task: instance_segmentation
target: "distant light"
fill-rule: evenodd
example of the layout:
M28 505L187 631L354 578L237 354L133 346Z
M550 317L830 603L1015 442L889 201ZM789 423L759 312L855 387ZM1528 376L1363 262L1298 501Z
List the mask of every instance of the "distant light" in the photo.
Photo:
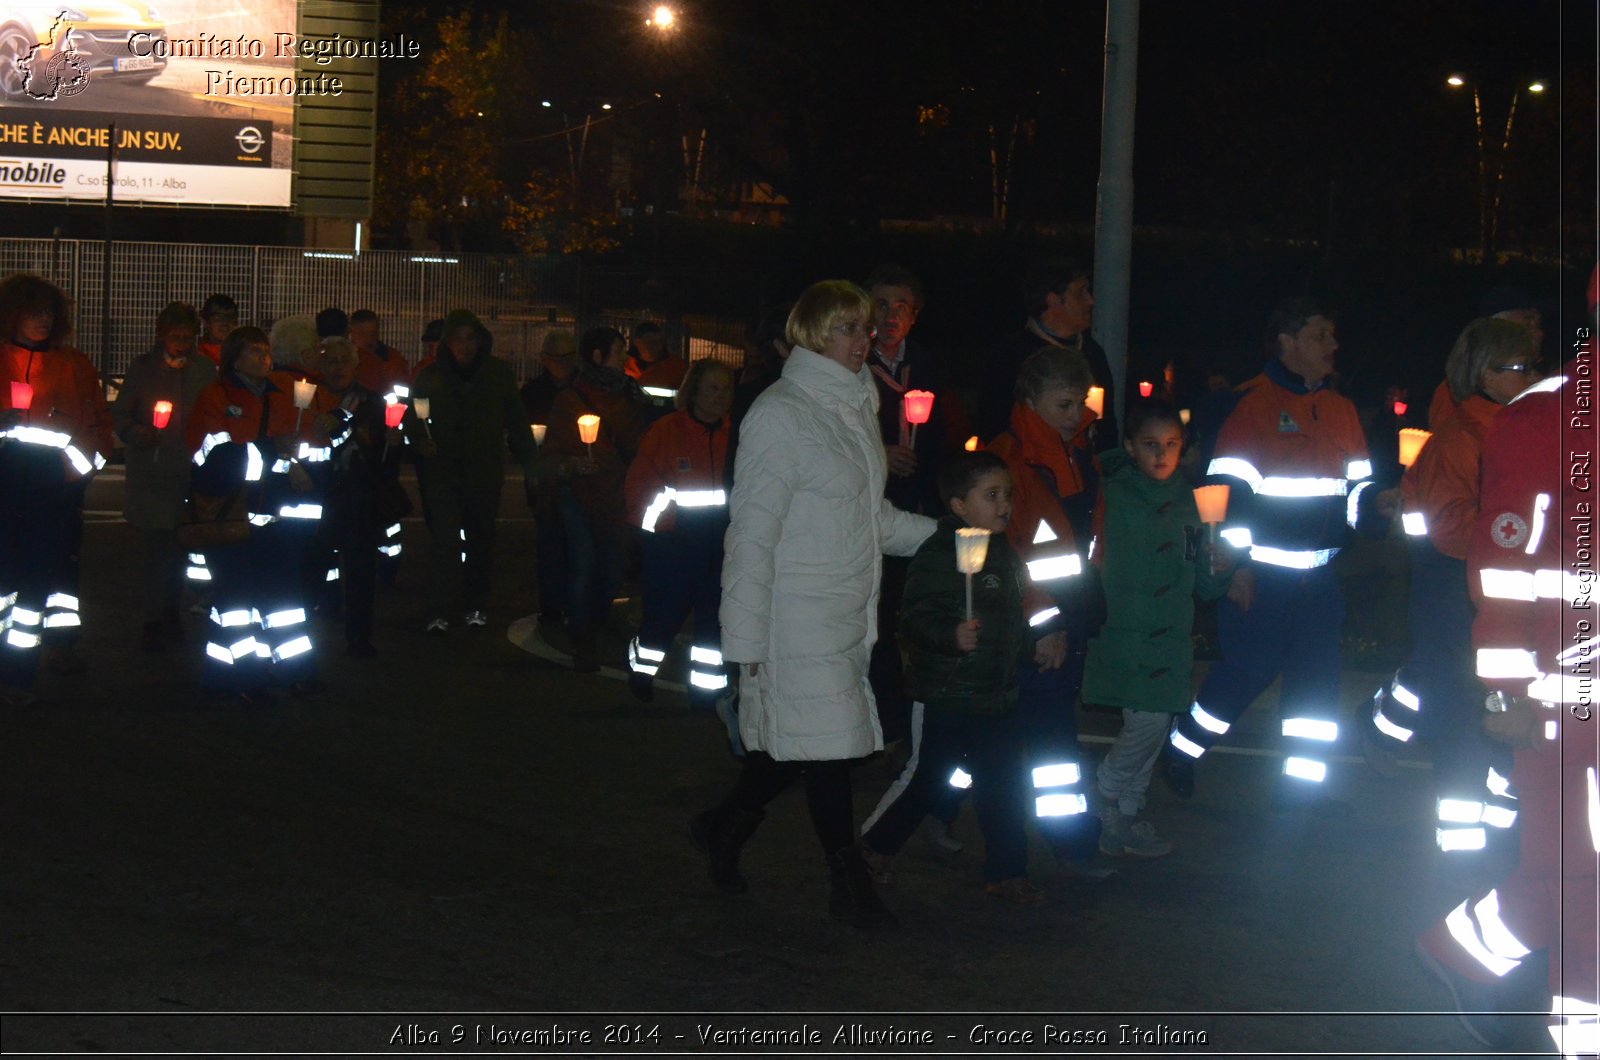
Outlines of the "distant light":
M1148 381L1140 381L1138 387L1141 398L1150 398L1153 393L1153 384Z
M1528 91L1535 93L1542 93L1545 89L1546 86L1541 82L1532 82L1528 87Z
M1397 400L1393 402L1393 409L1394 415L1398 418L1402 418L1406 415L1408 407L1407 403L1403 401Z
M1458 75L1452 75L1447 78L1447 84L1453 87L1463 87L1466 83L1464 79Z
M551 101L545 100L541 102L541 106L545 108L550 108L552 105Z
M608 103L601 104L601 110L608 110L612 109L612 105Z
M675 13L672 8L666 5L659 5L654 10L649 23L662 30L669 30L675 24Z
M480 111L476 111L477 115L479 118L484 117L484 112Z

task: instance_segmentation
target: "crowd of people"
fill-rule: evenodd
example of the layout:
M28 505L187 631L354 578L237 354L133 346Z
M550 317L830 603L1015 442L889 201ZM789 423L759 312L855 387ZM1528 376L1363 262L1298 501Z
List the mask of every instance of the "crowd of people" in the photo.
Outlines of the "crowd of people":
M1356 406L1335 388L1336 323L1318 300L1286 298L1267 317L1260 373L1189 411L1145 395L1119 410L1108 360L1088 335L1094 303L1087 269L1061 260L1029 273L1023 322L997 345L980 390L966 402L913 333L925 292L910 270L881 265L861 284L824 280L752 327L744 370L671 352L657 324L550 334L540 353L541 373L521 385L479 318L462 308L429 325L417 366L383 343L375 313L324 309L310 333L242 326L232 298L166 306L109 408L93 365L69 344L70 303L51 283L20 273L0 283L0 684L9 703L26 702L39 664L73 671L84 487L122 442L128 517L140 540L144 651L161 652L180 642L183 580L208 600L204 687L215 699L253 705L318 689L308 618L319 607L343 615L349 655L373 654L374 598L403 548L401 462L413 462L429 544L426 632L486 629L507 454L521 466L536 524L540 626L567 641L577 671L598 670L612 604L635 558L644 611L625 654L632 694L648 702L686 627L689 701L723 716L743 765L733 789L689 825L716 889L748 890L738 858L780 791L801 780L830 882L829 915L864 928L895 922L881 894L895 855L920 827L940 844L970 789L984 840L984 889L1019 905L1046 899L1028 877L1026 832L1031 825L1068 873L1103 880L1109 857L1169 855L1174 846L1144 813L1154 776L1188 799L1205 755L1276 680L1284 756L1273 801L1285 813L1339 813L1326 783L1342 731L1340 646L1344 607L1333 560L1356 534L1404 533L1411 551L1412 653L1357 734L1375 768L1392 771L1397 750L1419 735L1433 754L1438 844L1446 856L1488 847L1491 832L1523 821L1523 870L1502 889L1467 900L1420 939L1420 953L1461 998L1476 1000L1535 947L1568 947L1551 965L1558 1043L1594 1036L1594 908L1572 911L1594 879L1593 845L1561 819L1599 829L1592 730L1576 730L1580 654L1530 639L1532 610L1593 591L1561 558L1579 520L1548 436L1555 423L1592 426L1592 348L1547 378L1531 299L1496 296L1459 335L1429 414L1434 435L1398 482L1375 465ZM905 768L863 824L854 817L850 765L899 743ZM1122 730L1093 772L1078 743L1079 705L1120 711ZM1215 601L1220 656L1195 689L1195 601ZM1200 500L1199 481L1227 487L1224 511ZM1479 1017L1468 1029L1498 1046L1503 1032Z

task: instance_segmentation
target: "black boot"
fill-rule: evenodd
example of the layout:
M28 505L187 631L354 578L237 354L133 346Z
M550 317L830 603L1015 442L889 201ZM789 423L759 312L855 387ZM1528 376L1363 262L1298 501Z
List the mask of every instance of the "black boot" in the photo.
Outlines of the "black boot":
M690 835L695 845L707 855L709 875L714 886L723 893L740 894L748 891L748 885L738 868L738 858L742 847L764 818L764 813L725 806L720 806L697 815L691 820Z
M846 922L863 929L898 926L898 920L877 895L869 869L857 847L849 846L836 852L829 857L830 879L829 914L832 919Z

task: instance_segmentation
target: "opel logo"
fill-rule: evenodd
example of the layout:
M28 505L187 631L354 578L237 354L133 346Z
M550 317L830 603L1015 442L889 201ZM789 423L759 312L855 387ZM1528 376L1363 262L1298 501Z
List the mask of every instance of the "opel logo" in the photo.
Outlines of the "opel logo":
M255 126L244 126L236 134L235 139L240 149L245 152L252 155L260 151L265 141L260 131Z

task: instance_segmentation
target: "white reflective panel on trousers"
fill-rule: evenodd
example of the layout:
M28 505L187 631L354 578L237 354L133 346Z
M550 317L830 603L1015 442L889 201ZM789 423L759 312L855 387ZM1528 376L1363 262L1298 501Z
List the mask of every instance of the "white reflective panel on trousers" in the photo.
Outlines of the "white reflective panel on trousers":
M46 629L55 628L76 627L81 625L80 616L74 612L64 612L46 616L43 624Z
M212 578L211 573L205 567L193 566L189 566L186 571L186 575L190 580L199 581L210 581Z
M1226 543L1236 549L1244 550L1251 548L1253 541L1253 535L1250 528L1241 526L1231 526L1220 531L1220 535Z
M1032 780L1034 788L1045 788L1077 784L1081 779L1081 772L1077 763L1066 762L1064 763L1054 763L1036 767L1032 771Z
M330 568L327 573L325 579L326 582L330 582L339 580L340 574L338 568Z
M227 648L212 642L208 642L206 646L208 657L225 664L232 665L234 660L232 655Z
M303 635L289 641L276 650L273 655L274 660L280 662L294 657L311 650L312 644L309 636Z
M644 646L639 641L636 636L630 643L630 652L636 653L638 657L647 661L660 662L665 659L665 652Z
M1282 720L1281 733L1286 737L1305 739L1326 742L1335 742L1338 738L1338 725L1334 722L1308 718L1288 718Z
M1497 977L1502 977L1515 968L1521 962L1503 957L1491 952L1480 939L1467 910L1468 902L1464 901L1446 916L1446 928L1461 948L1481 965Z
M1402 516L1402 526L1405 534L1409 536L1426 536L1427 532L1426 516L1421 512L1404 512Z
M1500 916L1497 891L1492 890L1474 906L1483 941L1491 952L1510 960L1520 961L1532 952L1511 931Z
M12 620L23 625L36 626L41 624L43 616L41 612L19 606L14 606L12 612Z
M1061 613L1059 607L1051 606L1034 614L1028 618L1030 627L1036 627L1045 623L1060 615Z
M1191 705L1190 715L1200 727L1216 735L1225 735L1230 728L1230 724L1219 719L1204 710L1197 700Z
M1087 800L1084 794L1057 793L1038 796L1035 801L1035 809L1036 817L1052 817L1069 816L1082 813L1087 811Z
M1391 721L1380 710L1374 712L1373 719L1375 726L1386 735L1401 742L1408 742L1414 735L1413 731L1402 727Z
M1559 733L1559 725L1557 721L1553 720L1548 720L1544 722L1543 733L1545 741L1553 741L1557 740Z
M690 685L707 690L720 690L726 688L728 683L726 675L721 673L713 674L706 674L699 671L690 670Z
M221 613L217 608L213 607L210 614L210 618L213 623L225 628L248 625L256 621L256 613L249 609L236 609Z
M270 629L279 628L302 623L306 621L306 611L302 608L292 608L270 613L265 618L265 626Z
M1317 760L1292 756L1285 759L1283 770L1285 775L1309 781L1320 782L1324 780L1326 773L1326 764Z
M1507 829L1515 824L1518 812L1507 807L1489 804L1485 804L1483 815L1483 823L1498 829Z
M1353 481L1369 478L1373 475L1373 468L1370 460L1366 459L1352 460L1347 464L1346 478Z
M948 779L949 786L959 789L965 790L970 788L972 784L972 776L959 767L956 767Z
M236 642L230 646L229 650L232 656L236 660L250 654L259 654L257 639L252 636Z
M45 605L47 609L61 608L75 611L79 609L79 601L77 597L69 594L57 592L51 594L47 597Z
M1169 742L1177 749L1192 758L1199 759L1204 753L1204 748L1186 737L1175 728L1171 731Z
M1075 576L1082 572L1081 558L1073 552L1029 560L1027 564L1031 580L1037 583Z
M294 505L287 505L280 508L278 514L285 518L312 520L320 519L322 514L322 505L313 503L302 503Z
M1590 1021L1574 1021L1570 1019L1559 1024L1552 1024L1547 1028L1561 1056L1567 1060L1580 1060L1585 1057L1589 1060L1600 1054L1600 1022Z
M1476 672L1479 677L1493 679L1515 679L1520 678L1533 679L1541 676L1535 656L1527 650L1518 648L1479 648L1476 654Z
M400 523L396 523L389 526L386 531L386 537L392 538L402 533L402 527Z
M1486 833L1482 827L1462 827L1458 828L1436 828L1436 842L1439 849L1444 852L1483 849L1486 845Z
M7 632L6 639L7 644L15 648L29 649L37 647L41 642L40 635L26 632L19 629L13 628Z
M1326 565L1337 553L1339 549L1305 550L1287 550L1253 544L1250 551L1250 556L1252 560L1283 568L1303 570L1316 569Z
M197 553L189 553L187 557L190 563L201 566L206 565L205 555Z
M1437 802L1437 817L1442 822L1456 824L1478 824L1481 820L1484 808L1484 803L1450 798L1439 798Z
M1510 797L1510 784L1508 779L1500 775L1494 768L1490 767L1487 772L1486 783L1487 788L1495 795L1503 798Z
M1392 686L1392 694L1394 699L1403 706L1413 711L1420 711L1420 699L1397 679Z
M1551 498L1549 494L1541 493L1536 496L1533 514L1532 527L1528 541L1524 551L1528 555L1534 555L1539 547L1545 527L1546 519L1546 512L1550 506Z
M708 647L693 645L690 650L690 661L694 663L710 666L723 666L723 658L719 650Z

